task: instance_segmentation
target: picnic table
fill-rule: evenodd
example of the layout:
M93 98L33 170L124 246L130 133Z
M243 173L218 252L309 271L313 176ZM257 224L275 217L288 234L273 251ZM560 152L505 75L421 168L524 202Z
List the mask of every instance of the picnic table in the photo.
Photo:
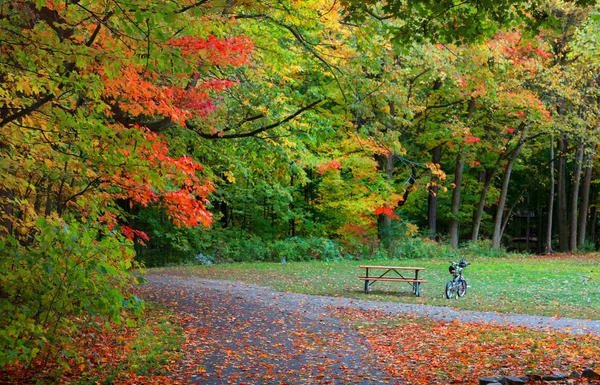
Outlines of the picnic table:
M419 278L419 271L426 270L426 268L420 267L392 266L372 265L362 265L358 267L365 269L365 275L358 278L365 281L365 293L369 293L372 284L377 281L402 282L406 282L412 286L413 292L416 296L420 296L420 287L421 283L425 283L428 281ZM369 275L371 269L372 274L374 269L376 274ZM414 277L411 277L409 272L414 272Z

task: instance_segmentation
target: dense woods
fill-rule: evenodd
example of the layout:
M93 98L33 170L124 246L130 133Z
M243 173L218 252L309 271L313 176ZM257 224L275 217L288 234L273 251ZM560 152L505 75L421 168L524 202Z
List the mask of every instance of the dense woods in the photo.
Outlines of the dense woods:
M424 255L429 246L458 248L476 244L491 249L516 249L539 253L594 249L598 238L598 158L600 16L594 1L390 1L318 0L85 1L0 1L0 313L0 366L60 355L68 340L69 330L97 315L123 320L123 309L138 310L142 304L126 290L132 282L129 272L136 267L195 261L209 263L234 261L398 257L413 253Z

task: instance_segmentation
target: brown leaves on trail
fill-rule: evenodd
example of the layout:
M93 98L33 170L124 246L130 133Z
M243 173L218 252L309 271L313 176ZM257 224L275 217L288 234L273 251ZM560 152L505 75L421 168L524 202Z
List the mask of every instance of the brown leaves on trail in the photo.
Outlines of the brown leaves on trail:
M172 371L173 377L185 383L200 384L331 384L395 384L394 380L378 366L376 356L365 346L364 341L355 331L346 324L330 318L326 314L316 313L310 304L285 302L285 298L270 297L267 301L259 296L246 295L231 291L212 289L210 283L196 284L193 279L163 278L154 276L146 288L146 296L160 301L177 313L185 331L184 357L179 367Z
M447 322L409 316L405 317L391 317L377 314L345 310L338 314L359 323L357 328L374 348L389 374L398 379L411 384L452 383L475 383L477 379L485 376L543 374L558 372L568 373L600 364L597 360L600 355L600 337L596 336L534 331L521 327L485 325L455 321Z

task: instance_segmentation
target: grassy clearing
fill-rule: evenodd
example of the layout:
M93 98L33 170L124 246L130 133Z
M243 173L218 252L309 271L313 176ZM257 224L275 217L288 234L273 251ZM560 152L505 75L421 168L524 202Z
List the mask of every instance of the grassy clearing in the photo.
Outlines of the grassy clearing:
M368 264L381 264L426 267L423 277L429 281L422 286L421 298L413 296L409 284L376 282L372 287L373 291L369 295L363 292L364 283L357 278L365 271L358 268L364 261L271 263L235 264L204 266L191 266L156 269L149 269L150 272L168 271L172 274L197 276L202 278L236 280L254 283L280 290L300 293L348 297L353 298L447 306L464 309L595 319L600 319L600 255L570 255L546 257L477 258L470 260L472 264L464 272L470 286L466 296L457 300L443 299L444 286L449 277L447 261L442 259L382 261L369 261Z

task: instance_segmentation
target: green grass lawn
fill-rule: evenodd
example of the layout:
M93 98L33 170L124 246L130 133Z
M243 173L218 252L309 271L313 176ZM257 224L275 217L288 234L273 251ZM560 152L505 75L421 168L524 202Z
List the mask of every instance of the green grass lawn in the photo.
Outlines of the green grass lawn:
M386 261L299 262L282 264L274 263L230 264L208 266L188 266L147 270L153 272L168 271L172 274L197 276L201 278L235 280L254 283L278 290L301 293L386 301L445 306L473 310L507 312L592 319L600 319L600 255L571 255L567 256L543 257L480 258L469 260L472 264L463 272L470 286L465 297L449 300L443 298L445 283L450 277L447 260L429 259ZM357 278L365 272L357 267L362 264L381 265L418 266L428 269L420 275L429 282L422 285L421 297L415 297L407 283L375 282L369 295L363 292L364 282Z

